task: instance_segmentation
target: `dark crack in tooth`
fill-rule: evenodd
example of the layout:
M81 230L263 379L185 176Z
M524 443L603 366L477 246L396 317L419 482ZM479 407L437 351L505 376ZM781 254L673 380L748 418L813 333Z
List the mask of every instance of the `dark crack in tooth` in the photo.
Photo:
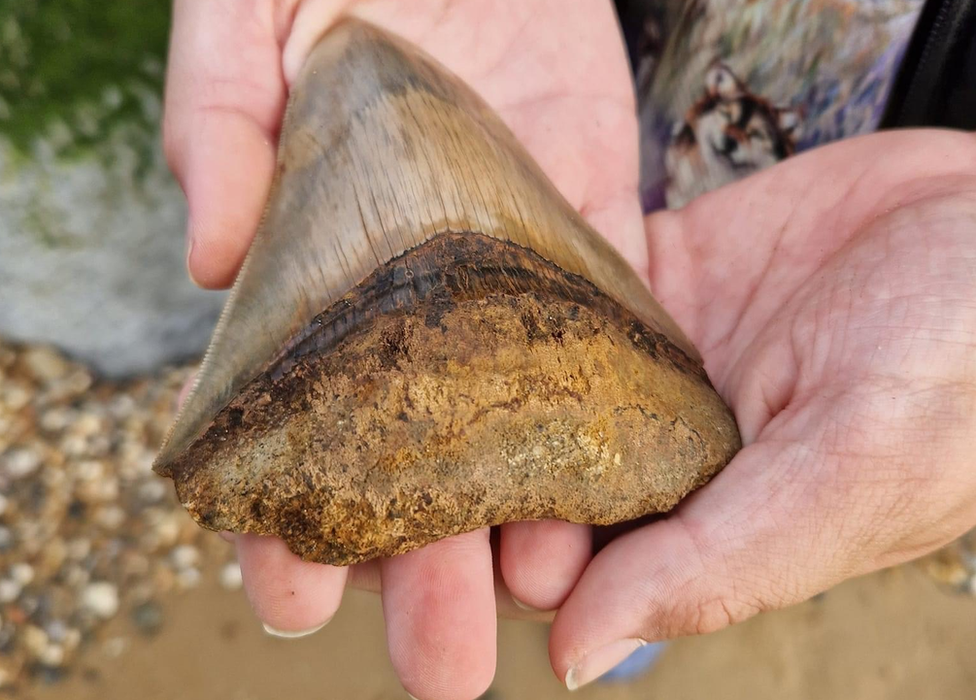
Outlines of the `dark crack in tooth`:
M156 462L156 471L174 479L181 501L200 524L211 529L279 535L303 559L339 565L405 552L449 535L516 520L551 518L605 525L667 510L723 467L741 446L734 418L708 381L696 352L625 261L562 198L502 123L467 87L419 51L363 23L346 20L327 34L312 53L292 93L279 147L279 163L264 219L226 306L197 380Z

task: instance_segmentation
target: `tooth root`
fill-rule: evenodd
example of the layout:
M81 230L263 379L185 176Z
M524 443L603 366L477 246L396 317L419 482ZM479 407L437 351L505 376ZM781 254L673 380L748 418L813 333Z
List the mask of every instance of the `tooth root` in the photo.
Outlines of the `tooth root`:
M707 382L696 351L623 259L566 202L494 113L469 89L418 51L368 25L347 20L326 35L310 56L291 96L281 137L276 175L263 221L223 313L193 389L157 459L156 470L175 478L183 496L207 500L194 474L219 492L220 480L208 466L216 457L249 470L272 469L287 455L301 463L309 454L262 433L280 451L274 459L253 444L256 433L240 432L240 416L255 432L261 420L255 401L264 407L289 386L286 424L301 433L292 413L316 401L311 372L338 372L333 351L355 356L353 345L366 337L386 343L379 329L392 321L364 307L359 315L336 317L337 304L364 298L364 284L395 269L405 274L428 269L433 258L468 279L483 295L451 297L457 303L498 310L495 294L516 294L489 271L497 257L507 260L522 297L504 303L524 304L537 297L538 305L524 310L530 318L543 313L564 314L574 304L569 288L597 305L585 313L594 327L607 325L600 312L639 328L656 350L634 350L640 343L625 328L605 329L606 336L631 347L615 357L653 385L659 364L675 382L701 400L707 425L691 432L715 429L699 457L709 463L679 483L686 490L719 467L738 438L729 414ZM554 346L534 356L520 337L491 343L502 356L517 346L541 363L573 359ZM464 351L475 328L462 313L441 330ZM487 241L479 255L464 265L443 256L448 242L467 251L464 241ZM430 302L411 286L400 286L400 300L416 313L430 314ZM194 513L207 527L231 517L214 505ZM424 379L420 368L410 378L460 390L439 368ZM517 276L537 273L559 283L542 291ZM511 369L483 363L470 347L472 366L503 375ZM266 519L244 523L239 518L227 528L271 529ZM411 324L404 342L435 341ZM398 377L383 375L381 393L406 380L402 371ZM227 453L214 447L212 434L220 425ZM374 288L373 306L391 311L392 297L381 302ZM611 414L610 395L590 397ZM435 272L432 284L447 288L454 283ZM348 440L363 438L337 430L328 436ZM483 267L492 283L471 282ZM468 388L488 392L483 376ZM636 358L654 356L642 369ZM472 466L479 461L473 453L464 453ZM346 493L333 482L327 492ZM356 332L344 339L344 323ZM351 551L328 556L355 558ZM565 408L551 404L552 417ZM356 404L345 402L346 409L355 414ZM687 412L700 410L679 401ZM504 507L487 519L503 517Z

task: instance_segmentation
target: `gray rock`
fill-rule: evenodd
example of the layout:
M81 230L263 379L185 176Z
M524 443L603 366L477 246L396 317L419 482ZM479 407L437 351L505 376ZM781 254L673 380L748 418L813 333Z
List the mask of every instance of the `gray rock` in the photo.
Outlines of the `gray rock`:
M15 340L53 344L108 376L118 377L145 372L198 355L205 347L223 301L223 294L199 290L189 281L185 268L185 205L180 190L169 174L161 153L159 136L130 135L121 126L98 148L69 157L57 155L58 128L36 141L31 157L25 157L0 137L0 300L0 335ZM159 110L157 97L146 95L147 109ZM148 142L145 148L137 147L140 138Z
M158 604L151 601L142 604L134 608L132 612L132 618L140 632L150 636L155 634L161 629L163 621L162 612Z
M81 605L101 619L109 619L117 613L120 604L118 590L116 586L110 582L101 581L88 584L81 594Z

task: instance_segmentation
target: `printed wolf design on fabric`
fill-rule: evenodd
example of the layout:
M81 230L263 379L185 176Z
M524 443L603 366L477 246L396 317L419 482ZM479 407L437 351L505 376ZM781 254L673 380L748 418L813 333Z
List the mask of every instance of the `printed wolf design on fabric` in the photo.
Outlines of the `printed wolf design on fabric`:
M767 99L751 92L747 86L724 62L716 61L706 73L704 94L688 111L682 121L676 122L665 156L665 164L668 177L666 197L668 208L681 208L698 195L739 179L779 162L795 152L800 129L801 114L799 110L783 106L777 106Z

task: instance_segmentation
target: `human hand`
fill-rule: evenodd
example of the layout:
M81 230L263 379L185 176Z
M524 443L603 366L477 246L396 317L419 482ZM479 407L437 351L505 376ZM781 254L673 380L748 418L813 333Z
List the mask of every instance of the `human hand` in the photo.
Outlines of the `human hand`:
M850 140L793 158L753 177L701 197L683 211L654 214L647 219L653 291L702 352L711 381L735 410L745 447L720 474L665 519L617 538L596 555L555 617L549 642L554 669L572 687L589 682L646 641L714 631L764 611L800 602L844 579L912 559L951 541L976 524L976 141L967 133L906 130Z
M647 270L646 242L637 199L637 144L632 87L612 5L608 0L566 3L559 0L417 0L413 2L316 0L176 0L167 85L164 128L166 154L186 194L190 210L188 268L202 287L226 287L236 274L256 230L274 169L276 144L288 88L316 40L341 14L350 14L384 27L427 50L474 88L491 104L568 200L642 272ZM319 626L336 612L345 583L382 590L391 658L407 690L425 700L473 698L485 690L494 673L497 580L498 604L515 613L512 596L537 609L553 610L562 603L591 557L591 528L559 522L513 523L501 528L497 551L493 557L486 529L444 540L415 552L348 570L301 562L279 540L246 536L236 538L247 593L260 619L277 631L298 632Z

